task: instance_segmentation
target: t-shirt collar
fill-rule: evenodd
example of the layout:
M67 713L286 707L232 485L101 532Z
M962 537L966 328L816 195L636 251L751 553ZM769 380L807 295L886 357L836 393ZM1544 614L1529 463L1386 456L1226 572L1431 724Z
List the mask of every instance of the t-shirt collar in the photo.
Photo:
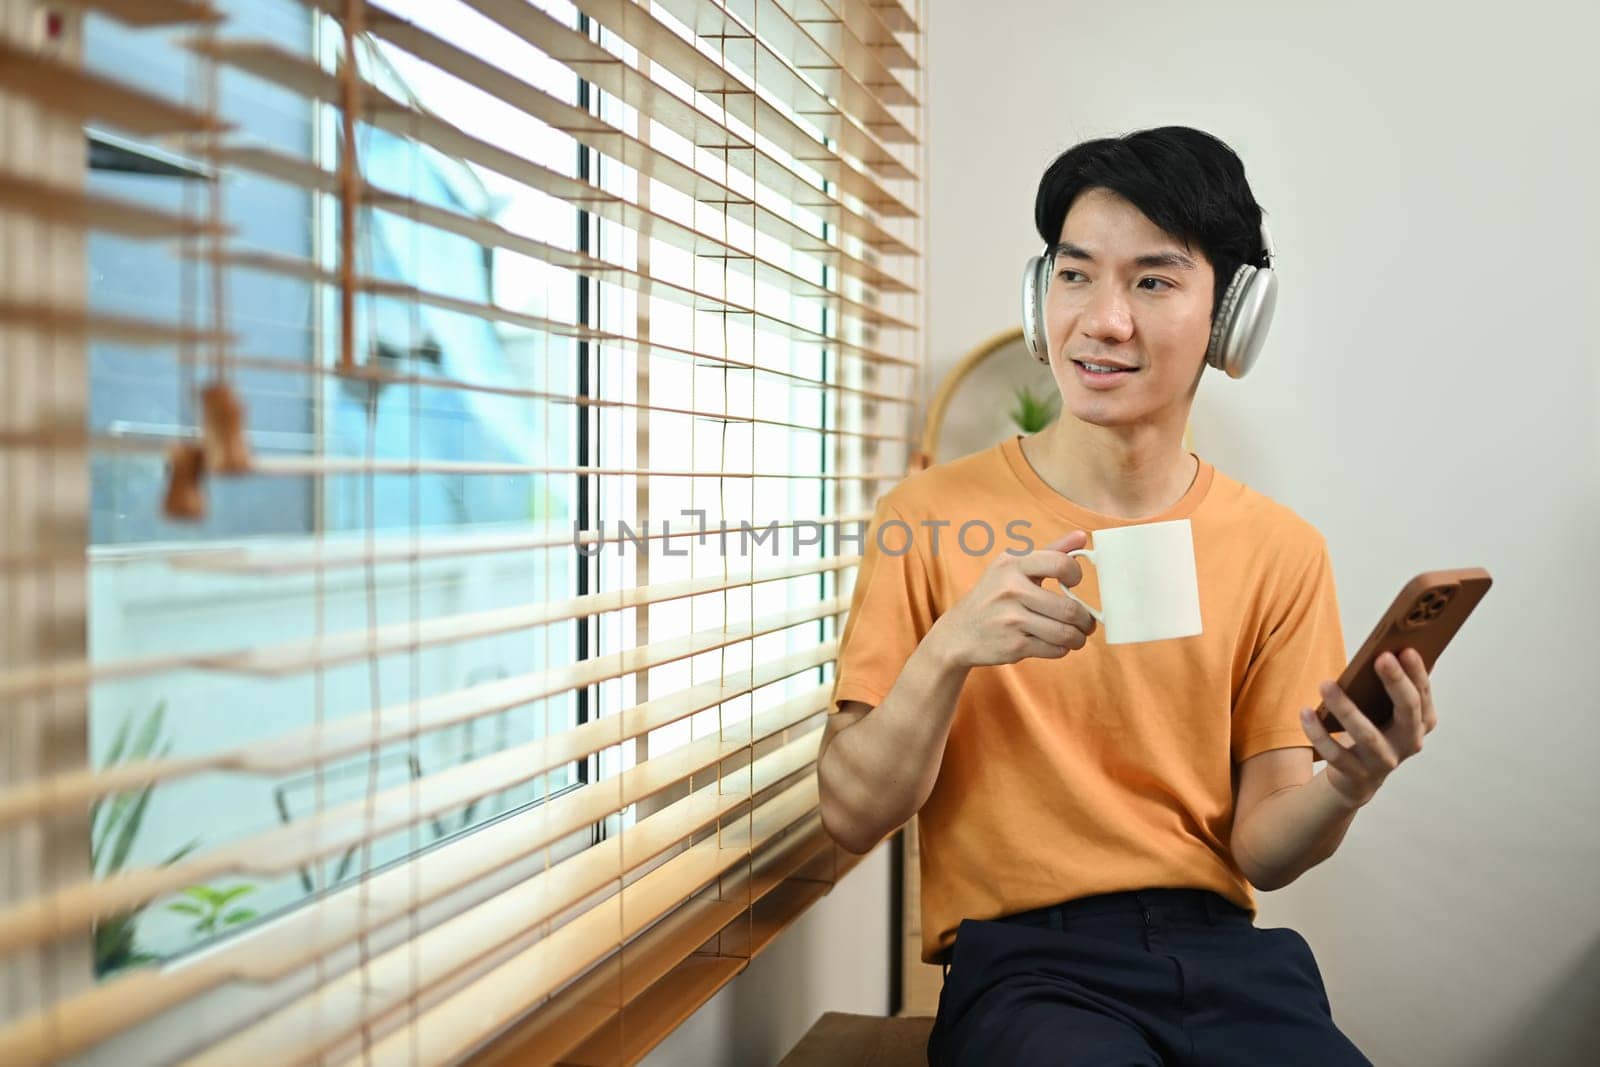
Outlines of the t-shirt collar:
M1181 498L1161 513L1137 519L1130 519L1102 514L1084 507L1063 496L1041 478L1024 454L1020 445L1021 435L1012 434L998 446L1008 468L1024 490L1052 512L1077 528L1088 530L1180 519L1191 516L1203 501L1213 481L1214 467L1196 454L1198 469L1192 484Z

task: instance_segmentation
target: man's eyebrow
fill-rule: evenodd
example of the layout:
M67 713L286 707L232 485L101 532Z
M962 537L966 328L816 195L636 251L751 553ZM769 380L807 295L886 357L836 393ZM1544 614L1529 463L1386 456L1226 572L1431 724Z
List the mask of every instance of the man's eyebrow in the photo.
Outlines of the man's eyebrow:
M1195 270L1197 265L1188 255L1175 251L1146 254L1133 259L1134 265L1141 268L1173 268L1183 270ZM1052 257L1060 257L1087 262L1094 262L1094 258L1089 251L1070 242L1061 242L1052 246L1050 250Z

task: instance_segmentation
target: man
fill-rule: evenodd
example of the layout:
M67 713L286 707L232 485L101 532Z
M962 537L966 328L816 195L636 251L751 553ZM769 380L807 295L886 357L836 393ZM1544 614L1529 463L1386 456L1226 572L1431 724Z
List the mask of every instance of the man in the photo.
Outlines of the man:
M1332 854L1358 811L1436 723L1425 668L1413 649L1378 664L1397 712L1386 730L1375 729L1334 685L1346 658L1329 558L1323 536L1288 509L1222 474L1181 446L1193 398L1214 345L1212 321L1240 264L1266 265L1259 208L1233 151L1201 131L1174 126L1080 144L1061 155L1042 176L1034 213L1050 266L1043 306L1044 339L1063 414L1048 429L912 475L880 499L866 542L819 761L822 820L842 846L862 853L919 812L925 960L949 967L928 1052L932 1064L1352 1064L1368 1062L1334 1024L1313 954L1293 930L1255 927L1253 890L1283 887ZM1194 637L1109 646L1085 607L1044 582L1076 587L1085 577L1074 557L1096 529L1180 519L1191 523L1204 631ZM1332 739L1308 710L1324 699L1349 732Z

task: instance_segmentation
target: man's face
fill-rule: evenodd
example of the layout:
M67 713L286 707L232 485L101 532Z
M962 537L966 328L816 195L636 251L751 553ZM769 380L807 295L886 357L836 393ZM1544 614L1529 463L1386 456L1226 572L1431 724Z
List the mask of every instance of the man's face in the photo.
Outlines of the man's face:
M1051 367L1067 410L1082 421L1103 426L1126 426L1175 420L1184 423L1202 369L1211 327L1214 273L1204 254L1186 249L1128 201L1105 189L1091 188L1078 195L1064 220L1045 302L1046 329ZM1098 362L1131 369L1109 374L1094 373L1080 364Z

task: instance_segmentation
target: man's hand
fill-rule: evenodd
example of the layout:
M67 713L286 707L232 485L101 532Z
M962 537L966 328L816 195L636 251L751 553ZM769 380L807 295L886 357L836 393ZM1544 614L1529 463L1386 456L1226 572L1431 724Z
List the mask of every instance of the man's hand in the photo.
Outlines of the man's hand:
M1003 553L991 564L970 591L937 620L929 637L937 635L951 661L960 666L971 667L1012 663L1028 657L1061 658L1070 651L1082 648L1097 624L1084 606L1062 593L1044 589L1041 582L1053 576L1067 589L1080 583L1083 574L1077 561L1065 554L1085 546L1087 533L1074 531L1022 557Z
M1398 659L1388 652L1378 658L1376 667L1394 706L1394 714L1388 726L1380 731L1333 681L1324 682L1320 688L1325 704L1346 729L1348 740L1342 743L1331 736L1309 708L1301 710L1302 727L1316 752L1327 762L1323 773L1332 787L1353 810L1366 804L1398 764L1422 750L1424 736L1438 724L1427 669L1416 650L1407 648Z

